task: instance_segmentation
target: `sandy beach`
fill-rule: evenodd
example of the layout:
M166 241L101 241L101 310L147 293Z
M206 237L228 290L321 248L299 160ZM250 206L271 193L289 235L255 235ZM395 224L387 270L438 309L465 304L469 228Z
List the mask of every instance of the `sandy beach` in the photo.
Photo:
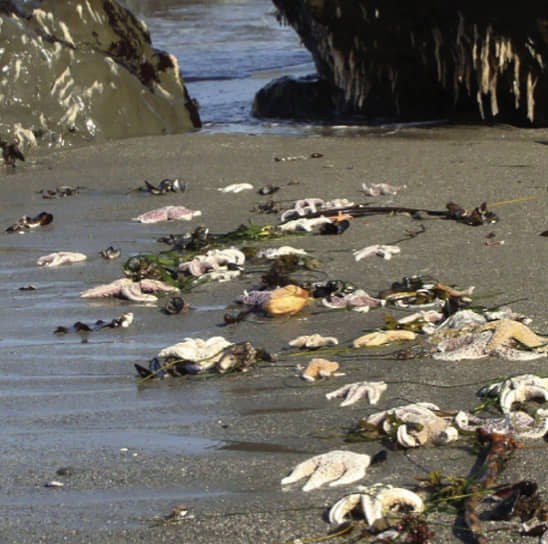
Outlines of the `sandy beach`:
M431 401L448 410L470 409L478 404L477 390L489 382L519 373L546 375L546 358L521 363L492 357L477 361L445 362L426 357L400 360L395 355L402 345L354 352L337 357L344 375L309 384L298 378L294 368L312 358L285 353L289 339L316 332L336 337L344 347L366 331L384 326L385 308L366 313L329 311L316 302L291 318L254 317L229 327L220 327L236 296L261 281L251 269L243 277L226 283L207 283L185 295L193 310L170 317L159 311L163 303L148 305L116 300L80 299L80 291L121 277L124 259L139 253L156 253L167 248L158 237L186 232L203 223L219 234L245 223L276 224L280 216L257 213L256 206L274 197L284 208L300 197L345 198L359 202L443 210L449 200L471 209L486 201L500 219L496 224L474 227L426 216L418 220L405 215L381 215L354 219L349 229L340 236L306 235L259 246L292 245L309 251L320 263L312 278L346 280L374 295L407 275L422 274L461 288L475 286L474 303L490 307L506 304L531 318L533 331L548 335L546 296L547 238L539 235L547 229L548 129L526 130L510 127L460 126L377 130L368 132L330 130L325 135L295 136L194 134L124 140L64 151L33 153L11 173L0 168L2 232L23 215L54 214L52 224L23 234L4 233L0 236L2 306L0 408L3 417L0 540L7 543L117 543L154 542L275 544L295 541L312 542L327 535L326 509L356 486L326 487L305 494L299 484L282 489L280 482L299 461L338 448L372 455L385 448L381 441L345 443L345 432L370 413L410 402ZM161 348L191 336L207 337L221 334L234 343L247 340L279 355L274 363L263 363L246 374L165 380L138 386L134 363L145 365ZM370 467L362 484L379 482L411 487L437 469L445 475L468 476L477 456L470 440L464 439L445 446L390 450L385 463ZM516 452L501 476L501 483L533 479L547 500L547 441L535 440ZM324 394L349 382L383 379L389 386L376 407L363 402L343 408ZM129 329L94 331L84 343L78 334L54 335L55 327L112 319L131 310L136 320ZM192 221L143 225L131 220L142 212L172 203L203 212ZM453 513L429 515L435 543L467 542L467 535ZM39 256L63 250L84 252L87 261L50 270L35 265ZM376 257L355 262L352 251L373 244L398 243L402 253L387 261ZM168 176L185 180L186 192L155 196L135 191L147 180L155 185ZM360 185L383 182L408 187L396 195L372 199L364 195ZM504 524L485 522L491 543L519 542L517 533L498 531ZM83 187L77 195L44 200L40 191L64 185ZM155 522L181 503L188 507L187 519L177 523ZM217 188L244 181L256 189L227 195ZM111 245L121 248L121 259L106 262L98 252ZM281 189L271 197L257 194L258 188L272 183ZM52 479L64 483L62 488L44 487ZM341 536L327 541L338 544L349 540ZM425 232L409 239L422 223ZM504 244L486 245L487 240L504 240ZM32 283L34 291L19 290Z

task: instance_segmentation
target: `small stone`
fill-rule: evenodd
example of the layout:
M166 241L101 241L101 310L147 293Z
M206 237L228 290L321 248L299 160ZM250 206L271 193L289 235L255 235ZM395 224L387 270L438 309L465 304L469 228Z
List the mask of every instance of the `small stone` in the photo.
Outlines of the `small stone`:
M64 487L64 483L54 480L52 480L47 482L43 485L47 488L60 488Z

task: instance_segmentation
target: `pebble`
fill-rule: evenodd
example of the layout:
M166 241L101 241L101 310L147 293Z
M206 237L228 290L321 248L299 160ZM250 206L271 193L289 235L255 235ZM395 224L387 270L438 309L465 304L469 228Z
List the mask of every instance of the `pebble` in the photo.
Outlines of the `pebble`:
M64 487L64 483L54 480L53 480L46 482L44 485L44 487L49 488L60 488Z

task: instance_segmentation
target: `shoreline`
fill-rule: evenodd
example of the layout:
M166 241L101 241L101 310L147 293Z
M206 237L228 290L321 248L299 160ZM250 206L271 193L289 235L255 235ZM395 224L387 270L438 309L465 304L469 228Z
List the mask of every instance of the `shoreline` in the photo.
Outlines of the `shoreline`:
M3 229L22 216L48 211L54 215L53 225L20 235L4 233L1 239L3 290L8 302L3 311L1 342L4 348L0 393L6 436L2 443L4 515L0 528L3 541L18 544L45 542L258 542L270 544L324 537L330 528L322 518L327 508L356 485L301 492L302 483L283 490L279 482L298 462L336 448L372 455L384 447L380 442L344 443L343 432L365 415L406 402L431 401L446 409L470 409L478 403L476 393L481 385L512 374L545 372L546 360L515 362L492 358L451 364L429 358L400 360L389 354L400 348L382 348L340 360L344 375L309 385L296 377L294 368L308 357L288 357L283 350L290 338L314 332L339 338L343 346L366 330L382 327L385 311L329 313L316 305L291 318L250 320L231 327L218 327L234 298L259 280L254 275L222 284L208 283L184 296L196 310L180 316L164 316L157 306L78 298L83 289L121 277L121 264L129 255L166 249L155 239L169 233L184 233L203 223L213 232L226 232L251 219L257 224L276 223L279 217L249 211L272 197L286 206L300 197L344 198L378 204L443 209L450 200L471 209L486 201L500 217L498 224L473 227L439 219L379 216L356 219L341 236L305 236L279 242L308 250L320 263L319 279L334 278L347 280L374 294L409 275L422 273L463 289L474 284L479 303L491 306L505 303L531 318L534 331L548 332L548 314L544 300L546 240L538 234L548 228L546 212L548 157L548 129L465 127L407 128L391 133L341 137L203 134L199 133L120 140L99 145L32 155L10 175L0 174ZM143 364L165 346L189 336L207 337L220 334L236 342L245 340L281 355L274 364L263 363L251 372L204 379L174 379L138 388L133 363ZM410 486L433 470L467 477L477 457L465 440L445 446L389 451L387 463L369 468L362 484L381 482ZM546 490L546 442L540 441L515 453L500 481L534 480ZM385 379L389 388L375 407L363 402L343 409L324 395L348 382ZM92 333L85 344L75 334L59 338L52 334L55 326L115 317L125 311L135 312L135 323L126 331ZM138 214L172 203L203 211L202 216L188 222L141 225L130 220ZM401 254L388 261L376 258L355 262L351 251L374 243L391 244L422 223L425 233L400 243ZM34 265L38 256L57 250L84 251L87 262L46 271ZM133 191L147 180L156 185L165 177L180 177L187 183L187 191L155 197ZM453 514L433 516L434 542L460 542ZM360 189L363 182L408 185L395 196L368 199ZM37 191L63 185L86 187L77 195L45 201ZM179 503L188 506L189 518L179 523L155 524L154 517L165 516ZM97 253L113 243L123 249L120 260L105 262ZM216 190L231 183L252 183L256 189L228 195ZM268 183L282 187L271 197L259 196L255 191ZM489 536L494 544L510 541L501 531ZM485 243L490 232L505 244L489 247ZM44 488L48 480L63 480L63 489ZM20 292L18 287L35 283L37 292ZM274 158L309 157L316 152L322 157L280 161ZM70 475L57 475L58 469L69 467Z

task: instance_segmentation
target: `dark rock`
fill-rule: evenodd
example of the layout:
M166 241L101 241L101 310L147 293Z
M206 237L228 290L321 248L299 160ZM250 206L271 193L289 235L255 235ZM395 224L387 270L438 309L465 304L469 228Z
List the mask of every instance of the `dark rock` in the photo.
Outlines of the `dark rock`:
M272 118L289 118L301 120L324 118L331 118L336 112L336 102L335 97L336 89L331 89L327 81L321 80L314 76L299 78L285 76L274 80L258 91L254 99L252 114L257 117Z
M0 138L8 142L18 138L22 148L40 144L61 147L116 138L180 132L200 126L200 120L194 104L187 92L175 56L153 49L146 25L114 0L63 1L45 0L40 3L16 5L8 1L0 1L0 65L3 71L0 86Z
M501 120L527 124L546 124L548 120L548 85L547 80L548 10L546 2L533 1L516 5L490 1L480 3L461 0L449 3L441 3L430 0L413 0L403 3L396 0L274 0L279 20L292 26L314 58L319 78L330 96L325 97L328 113L414 120L469 114L478 119ZM279 105L290 104L284 116L278 111L278 116L293 117L291 100L286 96ZM276 96L272 89L267 89L268 96ZM297 91L297 102L301 100L301 91ZM262 96L257 103L266 102Z

